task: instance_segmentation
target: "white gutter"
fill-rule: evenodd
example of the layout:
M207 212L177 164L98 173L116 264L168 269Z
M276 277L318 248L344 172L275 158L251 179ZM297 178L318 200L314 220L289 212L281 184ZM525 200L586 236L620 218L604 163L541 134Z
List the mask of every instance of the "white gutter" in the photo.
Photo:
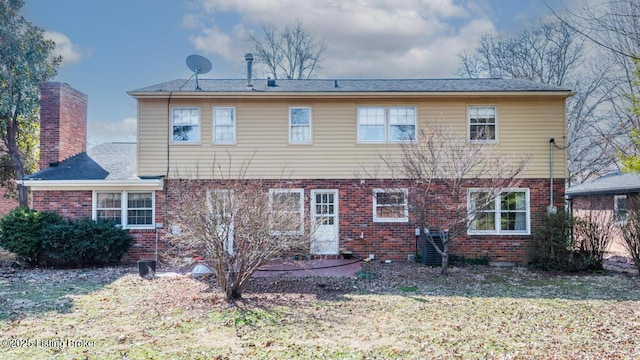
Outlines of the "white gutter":
M36 191L41 191L64 190L66 191L81 190L163 190L163 179L127 179L123 180L22 180L17 182Z

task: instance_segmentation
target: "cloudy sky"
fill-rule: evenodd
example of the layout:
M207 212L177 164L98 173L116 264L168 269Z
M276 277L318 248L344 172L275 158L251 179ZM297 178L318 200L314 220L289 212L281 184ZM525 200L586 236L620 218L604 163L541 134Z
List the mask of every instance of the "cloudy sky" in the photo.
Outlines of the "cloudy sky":
M505 33L517 31L522 26L551 16L546 4L557 10L585 0L111 0L107 1L69 0L27 0L22 13L28 20L44 29L49 37L57 43L57 50L63 57L63 64L55 80L65 83L89 95L89 144L94 145L107 141L135 141L135 101L127 95L126 91L178 78L188 78L192 74L185 64L186 57L191 54L203 55L211 60L214 69L202 78L243 78L245 69L244 54L251 51L246 34L259 32L261 24L267 23L282 26L299 19L307 30L328 43L325 58L317 78L414 78L453 77L459 63L458 54L473 51L482 33Z

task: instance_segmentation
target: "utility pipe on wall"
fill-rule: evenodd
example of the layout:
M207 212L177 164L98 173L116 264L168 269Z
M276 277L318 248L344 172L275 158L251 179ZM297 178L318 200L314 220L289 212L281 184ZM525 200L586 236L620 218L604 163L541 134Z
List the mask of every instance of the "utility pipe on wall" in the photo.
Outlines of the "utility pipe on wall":
M550 184L550 199L549 212L553 211L554 202L553 201L553 187L554 183L553 176L553 148L555 140L554 138L550 138L549 143L549 162Z

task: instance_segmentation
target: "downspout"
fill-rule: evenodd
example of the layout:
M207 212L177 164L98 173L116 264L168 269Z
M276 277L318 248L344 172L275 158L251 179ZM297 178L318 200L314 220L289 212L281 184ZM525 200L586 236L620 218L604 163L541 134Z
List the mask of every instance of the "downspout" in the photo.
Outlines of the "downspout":
M550 138L549 143L549 162L550 184L550 199L549 212L551 212L553 208L554 203L553 200L553 187L554 183L553 176L553 148L555 140L554 138Z
M170 168L170 153L171 131L171 109L170 104L172 93L170 90L167 103L167 112L168 116L167 117L168 121L167 134L167 138L166 159L167 157L166 166L166 173L165 178L168 179Z

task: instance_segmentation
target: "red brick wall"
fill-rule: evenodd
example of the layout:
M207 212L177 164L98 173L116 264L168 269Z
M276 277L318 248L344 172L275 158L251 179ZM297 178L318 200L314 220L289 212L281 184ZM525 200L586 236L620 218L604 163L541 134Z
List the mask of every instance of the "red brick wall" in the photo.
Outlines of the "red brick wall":
M75 219L92 217L92 191L33 191L33 196L32 209L39 211L52 211L57 213L66 218L71 218ZM156 235L154 229L131 229L130 233L135 240L127 254L123 257L122 261L126 263L133 263L141 259L153 259L155 256L155 243ZM163 192L156 192L156 204L165 204ZM164 212L156 210L156 222L162 222L164 218ZM159 233L162 238L164 238L164 230L160 228ZM159 246L165 245L162 241Z
M40 153L39 168L44 169L52 163L60 162L74 155L86 151L87 129L87 106L88 96L72 88L66 84L55 82L46 82L41 85L40 92Z
M288 180L285 187L294 188L301 188L305 190L305 213L308 217L310 206L310 189L339 189L339 247L353 251L357 256L366 257L372 253L379 259L406 260L409 254L414 254L416 246L415 231L417 224L412 221L405 223L388 223L373 222L373 188L409 188L408 182L387 180L366 180L362 181L344 180ZM503 261L523 264L527 261L527 244L532 236L465 235L451 241L451 252L456 255L472 258L488 257L490 261ZM549 206L549 179L525 179L520 187L530 189L531 213L531 223L532 233L540 226ZM564 208L564 179L554 179L554 205L560 209ZM202 181L204 188L225 187L224 182ZM169 180L165 187L170 190L175 184L176 180ZM472 187L482 187L482 181L475 181ZM267 188L280 185L271 184L263 181L263 185ZM176 201L170 197L168 201ZM165 228L171 225L165 223Z
M362 182L350 180L294 180L286 182L288 188L303 188L305 192L305 213L308 217L310 206L310 189L339 189L339 247L348 249L354 252L356 256L366 257L371 253L375 254L376 259L406 260L409 254L414 254L416 245L415 238L416 223L412 221L405 223L373 223L373 188L401 188L408 187L408 183L400 181L382 180L366 180ZM504 261L524 264L527 259L527 243L533 236L464 235L451 241L451 253L469 258L479 258L487 256L490 261ZM33 191L33 208L40 211L55 211L66 217L78 218L91 216L92 191ZM520 187L530 188L532 234L540 225L549 205L549 181L545 179L527 179ZM155 255L156 230L130 230L136 242L123 260L127 262L134 262L141 259L153 259ZM158 231L160 255L167 247L165 230L171 225L166 223L167 195L175 184L176 180L169 180L166 184L167 191L156 191L156 223L164 223L164 228ZM563 208L564 194L564 180L554 179L554 205ZM202 181L203 188L224 187L224 182ZM283 187L275 183L263 182L266 192L269 187ZM481 187L481 182L476 181L473 187ZM169 201L176 200L169 197Z

